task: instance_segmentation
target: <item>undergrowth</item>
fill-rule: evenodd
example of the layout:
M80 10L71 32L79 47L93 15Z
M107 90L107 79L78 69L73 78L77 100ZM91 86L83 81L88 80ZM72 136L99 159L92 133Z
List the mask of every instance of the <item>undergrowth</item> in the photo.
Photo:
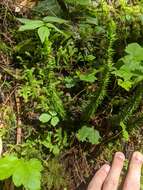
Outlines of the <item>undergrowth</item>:
M143 2L138 0L128 2L120 0L116 1L100 1L80 0L76 1L72 0L44 0L34 4L34 8L28 7L28 1L24 8L21 3L19 9L17 7L19 3L15 4L16 8L9 1L0 3L0 9L1 13L0 22L3 27L0 30L0 104L0 127L1 149L2 158L0 159L1 165L4 169L0 173L0 179L5 181L1 183L5 190L9 184L6 179L9 177L13 188L32 190L47 189L69 189L72 182L63 159L64 155L70 154L71 150L78 146L90 157L90 153L89 148L102 146L107 141L114 138L122 139L124 142L128 142L133 130L141 126L143 122L142 104L143 68ZM31 172L36 173L28 175L36 175L36 179L27 177L27 173L23 172L24 167L29 167L35 162L35 167L31 168ZM81 177L79 173L81 182L84 181L85 176ZM7 174L7 167L12 169ZM13 163L20 168L12 167ZM91 174L86 172L86 177ZM20 10L17 14L16 10Z

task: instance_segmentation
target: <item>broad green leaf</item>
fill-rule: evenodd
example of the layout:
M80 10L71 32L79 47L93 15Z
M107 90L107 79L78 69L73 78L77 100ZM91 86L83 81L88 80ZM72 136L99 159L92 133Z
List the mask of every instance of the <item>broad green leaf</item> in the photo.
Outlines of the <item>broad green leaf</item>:
M38 28L44 25L44 22L39 20L36 20L22 19L23 20L19 19L19 21L20 21L25 25L20 26L19 31L33 30Z
M28 178L27 173L27 171L28 173L27 168L28 170L26 162L23 160L19 160L17 166L17 168L14 172L13 177L13 181L16 187L17 186L18 187L24 184L25 184L24 179L26 182L27 179L25 178Z
M51 121L51 125L54 126L55 126L59 123L59 119L56 115L55 117L52 117Z
M137 85L137 84L143 80L142 74L143 72L143 63L142 65L143 59L143 49L140 45L136 43L132 43L127 46L125 50L127 54L127 55L120 59L120 62L124 63L119 67L121 68L112 68L115 70L111 73L114 74L118 79L118 85L122 87L123 88L128 91L133 87Z
M3 180L9 178L11 176L12 176L13 173L15 169L16 166L17 168L17 164L18 160L17 157L13 156L7 156L5 157L0 159L0 180Z
M40 115L39 119L42 123L46 123L51 119L51 115L47 114L48 113L44 113Z
M17 18L17 20L24 24L27 24L33 22L40 23L40 22L44 23L40 20L34 20L23 18Z
M42 166L40 162L36 159L32 159L28 161L23 160L19 160L19 162L14 172L13 176L13 180L14 184L18 187L22 185L28 190L39 190L40 188L40 184L41 176Z
M69 22L68 21L58 17L48 16L46 17L44 17L43 20L45 22L49 22L58 23L61 24Z
M92 144L97 144L101 141L99 141L100 139L100 135L98 131L97 130L93 130L89 133L91 133L89 137L89 142ZM93 129L93 128L92 127L92 129Z
M47 38L48 40L48 38L50 34L49 28L45 26L43 26L38 29L38 34L42 43L44 43Z
M139 60L143 60L143 48L137 43L132 43L128 45L125 50L127 53L135 57L135 59L141 61Z
M77 136L77 138L81 141L83 141L81 142L87 141L93 144L98 144L101 137L100 136L99 132L93 128L85 126L84 126L78 131Z

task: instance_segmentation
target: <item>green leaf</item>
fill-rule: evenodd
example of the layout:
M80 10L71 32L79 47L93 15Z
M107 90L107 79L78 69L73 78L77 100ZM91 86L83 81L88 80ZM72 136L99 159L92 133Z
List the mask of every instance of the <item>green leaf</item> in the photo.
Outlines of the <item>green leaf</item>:
M51 121L51 125L54 126L55 126L59 123L59 119L56 115L55 117L52 117Z
M45 22L49 22L58 23L61 24L69 22L68 21L58 17L48 16L46 17L44 17L43 20Z
M93 17L87 17L86 19L86 23L96 25L98 25L98 21L97 18Z
M47 38L48 40L48 38L50 34L49 28L45 26L43 26L38 29L38 34L42 43L44 43Z
M56 116L58 114L54 111L49 111L50 115L52 116Z
M47 114L48 113L44 113L40 115L39 119L42 123L46 123L51 119L51 115Z
M14 184L18 187L22 185L27 189L30 190L39 190L40 188L41 173L40 173L42 170L42 166L40 162L36 159L32 159L28 161L23 160L19 160L19 162L14 172L13 176L12 180L13 179Z
M60 149L58 145L54 145L53 148L53 154L55 155L59 155L60 151Z
M115 70L111 73L118 77L118 85L122 87L123 88L128 91L133 87L137 85L137 84L143 80L143 63L142 65L143 59L143 49L140 45L136 43L132 43L127 46L125 50L128 55L125 56L118 61L120 61L119 64L121 63L123 64L119 67L121 68L112 68Z
M41 22L44 23L40 20L34 20L23 18L17 18L17 20L24 24L27 24L31 22L37 22L37 23Z
M126 90L129 91L132 86L132 82L128 81L124 81L120 79L118 81L119 86L120 86Z
M85 126L84 126L78 131L77 136L77 138L81 141L83 141L81 142L87 141L93 144L98 144L101 137L100 136L99 132L93 128Z
M15 185L16 186L18 187L22 185L28 190L39 190L40 188L40 184L42 167L41 162L36 159L32 159L28 161L22 160L24 159L18 159L17 157L10 155L8 155L3 158L0 159L0 180L3 180L8 178L12 176L13 181Z
M125 50L126 52L127 53L135 57L136 59L137 60L142 61L143 59L143 48L137 43L132 43L128 45Z
M65 85L67 88L71 88L75 86L76 84L76 80L74 80L74 78L69 76L64 78Z
M17 163L18 159L14 156L7 156L5 157L0 159L0 180L3 180L9 178L11 176L12 176L13 173L15 169L16 166L17 168Z
M19 31L33 30L38 28L44 25L44 22L40 20L36 20L24 19L17 19L25 25L20 26Z
M63 35L67 35L62 31L57 28L57 27L50 23L47 23L46 26L53 29L57 32L62 34Z
M78 71L76 72L81 81L90 82L92 83L93 82L97 79L95 76L96 70L94 70L94 71L89 73L85 73L83 74Z
M93 55L89 55L85 56L85 61L89 61L88 62L95 60L96 57Z

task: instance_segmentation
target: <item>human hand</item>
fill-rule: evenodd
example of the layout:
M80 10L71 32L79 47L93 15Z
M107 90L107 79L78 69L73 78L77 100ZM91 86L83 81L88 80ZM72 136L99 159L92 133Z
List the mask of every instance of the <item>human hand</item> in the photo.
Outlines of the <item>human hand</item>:
M97 172L90 183L87 189L88 190L117 190L119 185L119 180L120 176L123 166L125 158L124 154L120 152L117 152L114 157L113 162L111 167L107 164L103 165ZM141 169L143 162L143 156L142 154L138 152L134 152L133 154L129 165L128 172L122 187L122 190L140 190L140 185Z

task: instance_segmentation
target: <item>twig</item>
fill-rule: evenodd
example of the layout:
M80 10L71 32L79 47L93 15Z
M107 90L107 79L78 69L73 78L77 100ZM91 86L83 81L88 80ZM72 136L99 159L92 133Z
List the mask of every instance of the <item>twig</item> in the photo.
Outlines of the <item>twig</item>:
M17 131L16 142L17 144L21 144L22 138L22 131L21 127L22 123L20 115L20 98L19 98L17 90L15 92L16 109L17 109ZM17 75L17 68L16 70L16 77ZM17 86L19 84L16 84L16 88Z
M4 103L5 106L12 95L13 94L15 93L17 87L14 88L14 89L7 98Z

